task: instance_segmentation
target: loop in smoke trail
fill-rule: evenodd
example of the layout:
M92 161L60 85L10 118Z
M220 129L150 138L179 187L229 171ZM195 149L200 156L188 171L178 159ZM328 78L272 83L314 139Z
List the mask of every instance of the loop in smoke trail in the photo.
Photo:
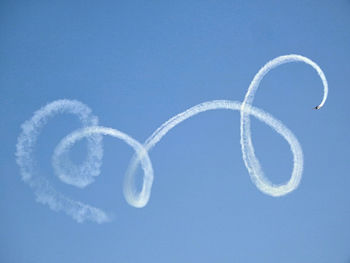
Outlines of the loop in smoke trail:
M153 180L153 170L151 162L147 151L142 144L137 141L131 137L115 129L99 126L92 126L75 131L62 139L56 148L54 154L58 159L61 154L67 154L72 146L79 140L85 137L89 138L90 137L95 134L105 135L109 135L120 139L124 141L133 148L135 152L137 157L141 162L141 166L143 170L144 174L143 178L142 189L140 193L133 187L132 191L128 193L133 196L133 206L138 207L142 207L146 205L150 197L150 190L152 186ZM134 185L134 182L131 177L130 184Z
M255 155L253 144L251 138L250 120L248 111L245 109L249 109L254 99L255 93L258 88L261 81L268 72L274 68L286 63L295 62L303 62L315 69L322 81L324 90L322 102L315 108L318 109L324 105L328 95L328 84L325 75L319 66L311 60L303 56L292 54L290 55L280 56L270 61L263 66L254 77L249 87L242 104L240 113L241 117L240 126L240 131L241 139L240 139L243 158L245 165L254 184L263 192L272 196L280 196L292 191L295 189L301 178L302 168L302 157L295 159L299 156L294 156L294 166L299 163L301 164L296 166L300 171L300 178L298 175L299 173L297 169L293 169L291 180L286 185L274 185L265 177L259 161ZM291 181L293 177L295 180Z

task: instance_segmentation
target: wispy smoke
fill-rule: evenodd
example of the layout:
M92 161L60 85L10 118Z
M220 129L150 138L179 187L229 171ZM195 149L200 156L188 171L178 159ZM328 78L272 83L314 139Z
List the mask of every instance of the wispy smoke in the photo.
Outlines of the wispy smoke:
M18 164L20 168L22 179L33 188L38 202L49 205L50 208L56 211L62 210L79 222L82 222L87 219L100 223L108 221L109 217L106 213L99 209L71 199L60 193L53 188L45 177L38 174L33 157L33 153L37 140L42 128L47 122L50 117L60 113L68 113L76 115L81 122L83 127L88 127L92 125L98 125L98 119L91 114L91 110L85 105L80 102L71 100L58 100L48 104L34 113L33 117L22 125L22 132L18 138L16 155ZM83 187L93 182L93 177L99 175L101 162L103 157L102 138L99 134L88 137L88 153L86 161L78 167L73 164L66 158L63 166L59 167L55 164L56 171L61 179L76 186Z

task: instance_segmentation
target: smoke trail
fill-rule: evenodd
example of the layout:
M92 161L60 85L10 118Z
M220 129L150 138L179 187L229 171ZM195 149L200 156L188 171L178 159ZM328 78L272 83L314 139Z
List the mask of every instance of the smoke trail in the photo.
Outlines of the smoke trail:
M49 118L59 113L68 113L77 115L83 126L86 127L98 124L98 119L91 114L91 110L85 105L80 102L71 100L59 100L48 104L34 113L33 117L22 125L22 132L18 138L16 154L16 161L20 168L22 179L33 188L38 202L49 205L50 208L56 211L62 210L79 222L81 222L87 219L100 223L108 221L109 217L106 213L99 209L71 199L56 191L45 178L38 174L35 166L35 162L33 158L34 148L42 128L47 122ZM72 164L69 160L65 160L65 166L59 167L55 166L62 173L58 174L61 179L66 182L81 187L86 186L93 181L93 176L98 176L103 154L101 141L102 137L98 135L87 137L88 149L88 153L86 161L79 167Z
M246 167L252 180L261 191L272 196L280 196L292 191L296 188L300 180L299 176L293 174L298 172L293 169L291 180L287 184L278 186L271 183L264 175L259 161L255 155L253 144L251 138L250 120L248 112L245 108L250 108L254 98L255 93L258 88L261 81L266 74L272 69L286 63L295 62L303 62L313 67L321 78L324 89L323 99L317 108L321 108L324 104L328 95L328 84L325 75L319 66L311 60L305 57L298 55L294 55L292 54L278 57L270 61L262 67L254 77L248 89L241 107L241 114L240 129L241 139L240 139L243 158ZM296 167L302 171L302 165ZM294 164L299 162L294 158Z
M98 121L87 106L77 101L61 100L53 102L36 112L33 117L22 125L22 132L18 139L17 148L17 162L20 166L22 177L35 191L38 201L48 204L52 210L63 210L79 222L90 220L100 223L110 220L109 216L101 210L68 198L54 190L46 179L37 175L32 157L34 146L41 129L46 123L48 118L58 113L71 113L77 115L84 127L68 135L59 143L54 152L52 160L53 166L57 175L63 182L82 188L93 182L95 176L99 175L103 152L101 135L109 135L123 140L134 149L135 153L130 162L125 175L124 186L124 195L128 203L135 207L143 207L148 203L151 193L153 178L153 169L148 153L172 128L195 115L206 111L221 109L240 111L241 117L241 144L243 159L252 180L259 190L266 194L273 196L280 196L289 193L297 188L301 179L303 168L303 155L301 147L293 133L278 120L262 110L252 106L255 93L263 77L272 69L282 64L292 62L303 62L313 67L321 78L324 88L324 97L318 108L323 106L327 98L328 92L328 85L324 74L316 63L305 57L298 55L289 55L276 58L263 66L255 76L248 89L243 102L224 100L217 100L201 103L173 117L161 125L142 145L131 137L115 129L97 126ZM281 185L274 185L265 177L260 164L254 153L250 129L250 114L268 125L288 142L293 155L293 169L289 181ZM81 166L76 166L69 161L68 154L74 143L86 137L88 141L88 158ZM135 185L135 173L140 164L144 172L142 190L138 192Z

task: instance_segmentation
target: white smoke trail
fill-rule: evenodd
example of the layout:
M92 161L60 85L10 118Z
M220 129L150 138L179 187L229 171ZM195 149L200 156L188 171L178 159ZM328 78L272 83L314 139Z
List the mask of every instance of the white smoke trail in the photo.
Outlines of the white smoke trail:
M328 92L328 85L324 74L317 64L307 58L297 55L289 55L279 57L267 63L255 76L249 87L243 103L226 100L217 100L201 103L173 117L160 126L142 145L129 136L115 129L97 126L97 118L91 115L90 109L80 102L64 100L52 102L35 113L31 120L24 123L22 127L22 134L18 137L17 150L17 162L21 168L22 178L34 188L39 201L48 204L53 210L63 210L79 222L90 220L101 223L109 220L107 214L101 210L70 199L55 191L44 178L37 175L35 171L32 156L34 147L41 128L46 122L48 117L61 112L66 112L78 115L84 128L73 132L61 141L56 148L52 159L55 172L63 182L82 188L93 182L93 178L99 174L103 152L102 150L101 135L110 135L120 139L132 146L136 153L131 160L125 176L124 185L124 195L128 203L135 207L144 207L148 202L150 197L153 179L153 169L148 153L170 130L183 121L205 111L220 109L237 110L241 112L241 143L243 159L253 182L263 193L273 196L280 196L289 193L297 188L301 179L303 168L303 155L301 147L293 133L278 120L262 110L251 105L260 82L271 69L285 63L301 61L310 65L315 69L321 78L324 88L324 96L319 108L323 106L327 98ZM249 114L253 116L267 124L287 141L293 154L293 171L288 182L281 185L274 185L265 177L258 160L255 156L251 139ZM68 154L73 144L84 137L88 138L88 156L86 162L78 168L69 161ZM135 174L139 163L144 171L142 190L138 192L135 185Z
M320 105L316 108L321 108L324 104L328 95L328 84L325 75L319 66L311 60L303 56L291 54L291 55L280 56L270 61L262 67L254 77L248 89L241 107L241 114L240 129L241 139L240 139L243 158L246 167L252 180L261 191L272 196L280 196L292 191L296 188L300 180L299 176L298 176L293 173L297 174L297 170L293 169L292 178L295 180L291 180L285 185L274 185L265 177L258 159L255 156L253 144L251 138L250 120L248 111L245 110L250 107L251 107L256 91L263 77L272 69L286 63L295 62L303 62L313 67L321 78L324 89L323 98ZM294 163L302 172L302 165L298 165L298 160L296 160L294 155Z

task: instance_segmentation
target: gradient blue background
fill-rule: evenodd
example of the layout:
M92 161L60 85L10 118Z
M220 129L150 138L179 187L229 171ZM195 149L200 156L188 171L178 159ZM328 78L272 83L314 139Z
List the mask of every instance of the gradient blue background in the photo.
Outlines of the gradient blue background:
M33 263L60 262L289 262L335 262L346 263L350 261L350 232L349 119L350 1L63 1L13 1L1 0L0 5L0 116L1 120L0 179L0 261ZM36 156L40 169L56 189L71 197L112 212L116 216L113 222L100 225L90 222L79 224L62 212L57 213L36 202L31 188L22 182L14 154L21 123L30 118L35 110L56 99L77 99L87 104L100 119L100 125L120 129L142 142L161 124L174 115L201 102L217 99L229 99L242 101L247 88L255 73L269 60L277 56L292 53L301 54L317 62L324 71L329 82L329 97L324 108L318 111L312 110L322 99L322 84L315 71L305 64L297 63L284 65L270 72L263 81L253 104L265 110L280 120L295 133L303 148L305 165L300 188L285 197L275 198L263 194L252 184L241 157L239 138L239 112L219 111L201 114L175 128L150 153L155 172L155 179L150 202L144 209L129 207L122 195L123 174L133 153L131 148L116 139L106 137L102 173L95 183L82 190L64 184L54 176L51 165L51 153L61 138L80 126L76 118L69 115L56 116L44 129L37 144ZM253 143L266 175L276 184L289 179L292 167L292 156L287 142L265 125L252 118ZM85 157L85 144L80 142L73 150L72 157L78 163Z

